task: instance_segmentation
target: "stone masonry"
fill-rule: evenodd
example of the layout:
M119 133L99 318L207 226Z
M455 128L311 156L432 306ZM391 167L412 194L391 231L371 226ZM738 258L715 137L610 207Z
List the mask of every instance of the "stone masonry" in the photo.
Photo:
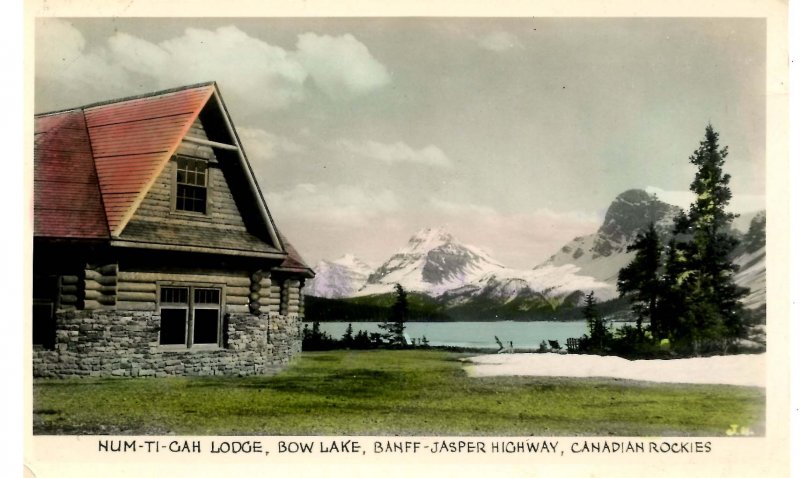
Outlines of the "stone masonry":
M198 347L193 349L178 350L159 345L160 315L156 312L94 311L72 311L59 311L56 316L56 337L54 350L33 349L33 373L35 377L103 377L112 376L131 377L181 375L250 375L275 373L301 352L302 341L301 320L297 315L261 314L256 316L247 314L226 314L223 323L223 347L210 349Z

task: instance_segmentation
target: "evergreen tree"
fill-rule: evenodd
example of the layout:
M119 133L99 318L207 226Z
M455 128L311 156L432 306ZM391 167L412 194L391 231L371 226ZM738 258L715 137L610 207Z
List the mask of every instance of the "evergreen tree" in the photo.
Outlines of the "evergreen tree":
M633 303L632 308L636 314L636 328L638 335L642 338L642 323L645 318L649 320L653 334L657 337L661 336L661 327L658 321L657 304L660 299L661 291L660 273L661 265L662 245L652 221L647 230L639 234L634 242L627 248L627 252L636 252L635 257L629 265L620 270L617 283L617 288L621 297L628 295Z
M582 310L583 317L587 321L587 325L589 330L588 341L588 346L590 350L602 352L609 344L611 336L604 320L600 315L596 307L596 300L594 296L594 290L584 297L584 306Z
M341 340L344 346L349 348L353 345L354 341L353 330L352 323L349 323L343 336Z
M385 332L381 335L389 344L399 346L406 345L405 334L405 325L408 315L408 305L407 294L404 289L400 284L395 284L396 295L394 304L391 307L388 320L378 326Z
M682 270L676 277L677 286L683 297L686 308L678 331L684 340L690 343L696 354L701 349L720 343L724 349L731 340L742 335L744 331L742 306L740 300L747 291L734 283L733 276L737 268L729 258L737 242L731 231L731 225L735 215L725 211L732 197L729 185L730 175L722 171L728 147L720 148L717 134L710 125L706 127L705 138L689 160L698 168L690 188L696 195L687 214L681 214L676 222L676 233L690 235L690 240L677 244L677 256L683 266Z
M762 213L753 218L750 224L748 231L743 240L746 252L752 253L765 246L766 242L766 215Z
M657 338L667 338L672 341L680 336L681 320L686 316L684 298L680 286L680 280L684 270L685 259L677 244L677 239L673 237L666 248L663 273L661 277L661 300L657 303L656 314L656 322L658 326Z
M408 315L408 304L407 295L401 284L396 284L395 288L396 292L396 299L391 309L390 318L393 325L391 329L393 336L392 342L397 345L405 345L406 343L405 336L406 322Z

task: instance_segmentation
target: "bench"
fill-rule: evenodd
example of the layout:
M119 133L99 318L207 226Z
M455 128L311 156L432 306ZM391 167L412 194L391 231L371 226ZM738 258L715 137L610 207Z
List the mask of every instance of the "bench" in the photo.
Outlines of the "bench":
M579 348L579 340L575 338L568 338L566 341L567 349L569 353L574 353L578 352Z

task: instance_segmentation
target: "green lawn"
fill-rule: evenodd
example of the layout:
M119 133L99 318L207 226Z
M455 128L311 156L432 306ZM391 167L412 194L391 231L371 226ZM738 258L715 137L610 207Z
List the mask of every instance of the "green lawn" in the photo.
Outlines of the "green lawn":
M35 434L162 434L201 435L522 435L629 435L636 436L723 435L732 424L751 427L758 435L764 433L765 395L763 389L727 386L654 384L608 379L532 378L511 377L467 378L457 354L438 351L336 351L305 353L286 371L273 377L207 377L120 379L35 380L33 389L34 429Z

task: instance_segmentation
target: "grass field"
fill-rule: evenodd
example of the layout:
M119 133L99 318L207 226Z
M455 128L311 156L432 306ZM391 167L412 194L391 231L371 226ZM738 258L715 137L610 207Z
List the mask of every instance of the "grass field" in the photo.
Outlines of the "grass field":
M656 384L605 379L587 379L515 377L467 378L457 354L438 351L381 351L342 351L305 353L286 371L274 377L191 377L128 379L35 380L33 390L34 434L152 434L219 435L468 435L516 436L531 435L621 435L644 436L724 435L732 424L751 427L757 434L764 434L765 394L762 389L726 386Z

